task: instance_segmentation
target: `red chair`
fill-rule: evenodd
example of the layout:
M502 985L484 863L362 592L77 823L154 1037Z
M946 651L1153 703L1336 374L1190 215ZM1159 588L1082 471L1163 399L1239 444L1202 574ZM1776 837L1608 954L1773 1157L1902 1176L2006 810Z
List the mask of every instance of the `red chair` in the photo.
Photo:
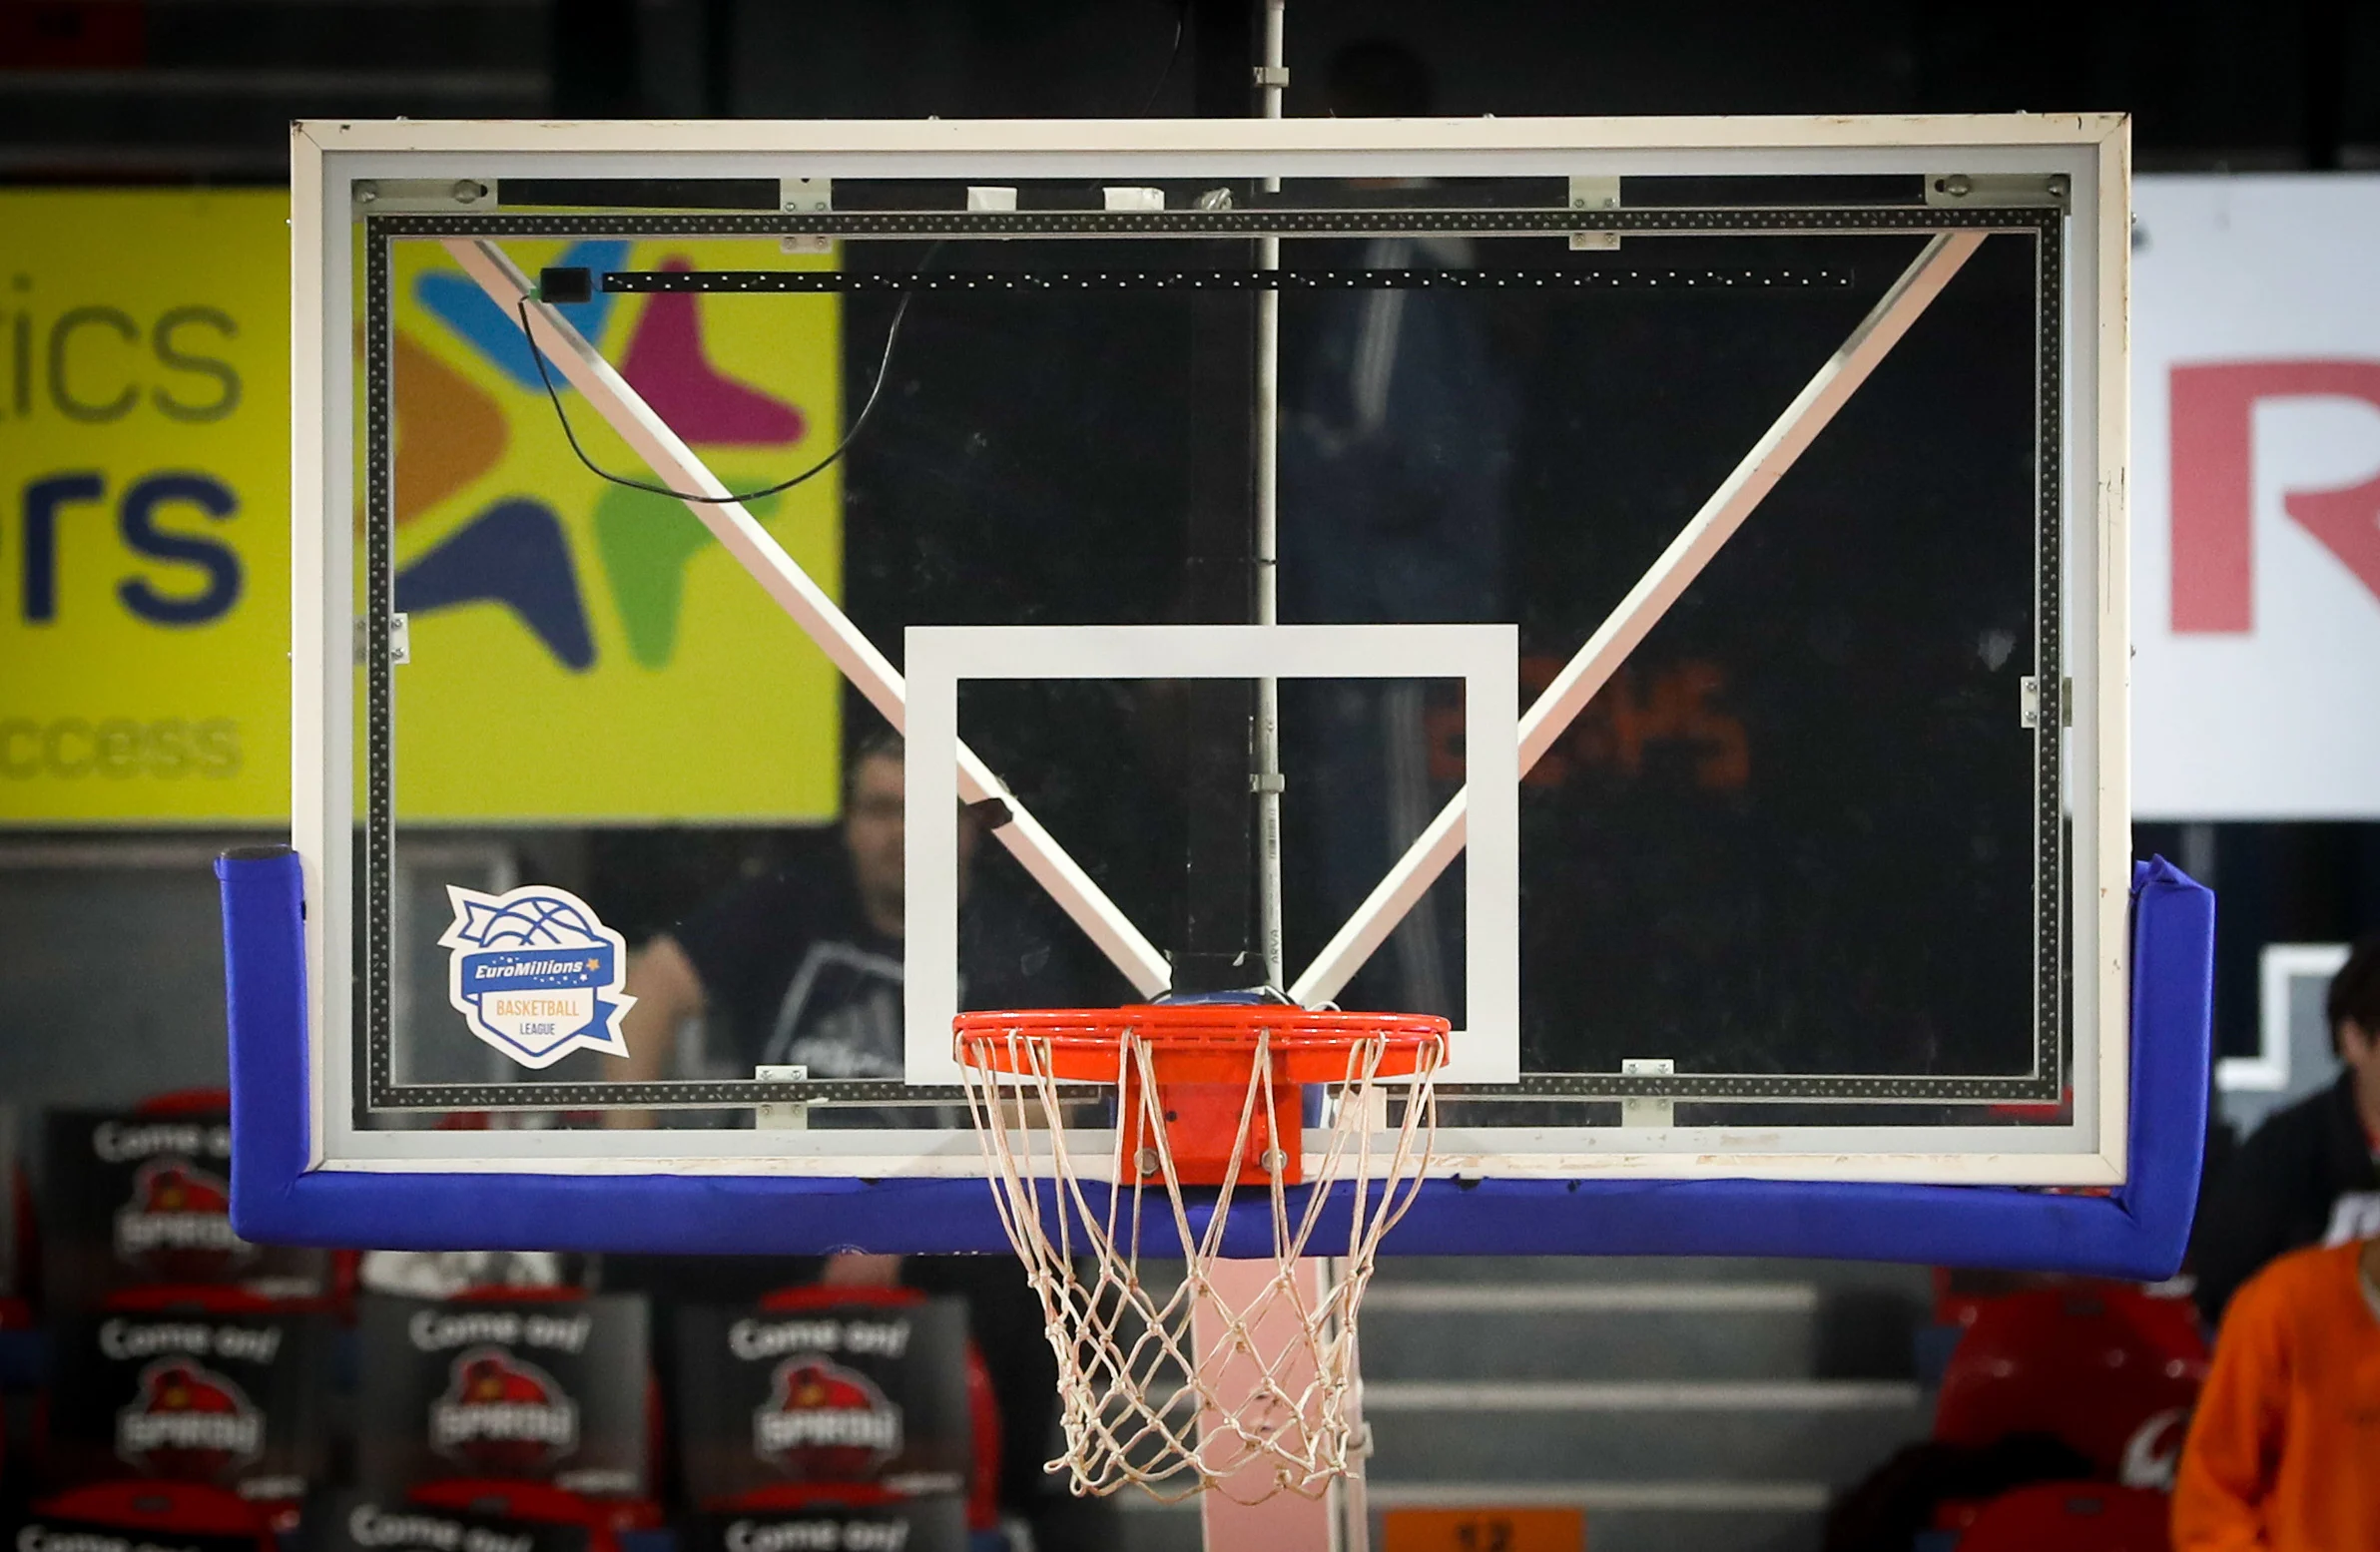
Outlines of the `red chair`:
M2133 1486L2168 1486L2186 1420L2206 1371L2207 1350L2187 1301L2153 1298L2125 1285L2082 1285L2013 1293L1981 1304L1945 1369L1933 1435L1944 1442L1981 1446L2018 1433L2043 1433L2062 1439L2090 1460L2099 1476Z
M104 1297L102 1308L110 1313L160 1314L182 1311L219 1315L298 1313L332 1310L334 1301L328 1296L305 1298L285 1298L259 1293L238 1285L164 1284L113 1291Z
M2176 1350L2204 1352L2204 1342L2193 1305L2186 1296L2170 1296L2135 1284L2064 1275L2017 1273L1978 1269L1935 1268L1932 1275L1934 1322L1966 1329L1974 1324L1985 1308L2018 1293L2046 1291L2110 1295L2160 1340L2176 1344Z
M160 1093L144 1099L136 1107L136 1113L143 1116L160 1118L195 1115L227 1114L231 1105L229 1088L190 1088Z
M260 1552L272 1552L275 1543L269 1511L226 1489L193 1482L140 1480L101 1482L55 1494L32 1505L36 1515L170 1539L173 1534L254 1537Z
M1957 1543L1958 1552L2169 1552L2167 1496L2154 1489L2083 1483L2041 1483L2014 1489L1990 1501Z

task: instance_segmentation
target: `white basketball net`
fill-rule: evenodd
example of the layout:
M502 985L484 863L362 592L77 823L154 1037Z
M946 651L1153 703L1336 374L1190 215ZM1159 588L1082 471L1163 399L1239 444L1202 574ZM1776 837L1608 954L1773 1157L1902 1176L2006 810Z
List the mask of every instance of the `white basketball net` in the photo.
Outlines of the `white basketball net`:
M1105 1114L1070 1130L1067 1112L1106 1109L1062 1096L1046 1035L1014 1029L961 1034L958 1055L1002 1221L1043 1306L1047 1335L1058 1359L1065 1451L1048 1469L1066 1468L1076 1495L1108 1495L1130 1483L1169 1503L1212 1489L1248 1504L1288 1491L1316 1497L1363 1457L1349 1392L1357 1380L1357 1315L1381 1240L1412 1205L1428 1167L1437 1118L1432 1083L1441 1048L1427 1047L1414 1073L1380 1074L1388 1042L1374 1035L1352 1039L1344 1082L1326 1086L1325 1146L1305 1152L1306 1201L1295 1209L1278 1170L1268 1170L1274 1277L1236 1308L1213 1285L1234 1187L1186 1198L1167 1139L1147 1040L1128 1031L1116 1039L1117 1093L1129 1063L1138 1068L1143 1137L1153 1141L1157 1168L1143 1184L1100 1193L1095 1183L1141 1179L1121 1156L1128 1130L1119 1119L1108 1144ZM1268 1150L1273 1084L1265 1034L1258 1033L1232 1161ZM1346 1241L1317 1242L1326 1206L1342 1182L1349 1216ZM1142 1282L1142 1255L1188 1264L1179 1286ZM1301 1260L1343 1257L1335 1285L1300 1274ZM1212 1333L1202 1348L1192 1329L1202 1305ZM1098 1140L1079 1156L1069 1143L1095 1127Z

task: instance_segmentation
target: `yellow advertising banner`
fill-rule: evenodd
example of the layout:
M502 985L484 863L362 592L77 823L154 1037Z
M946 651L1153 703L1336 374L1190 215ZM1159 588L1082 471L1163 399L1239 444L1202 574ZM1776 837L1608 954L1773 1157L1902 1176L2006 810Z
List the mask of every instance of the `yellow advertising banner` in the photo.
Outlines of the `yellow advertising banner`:
M399 821L728 822L828 818L837 808L841 676L678 499L605 479L587 464L651 485L657 479L550 365L542 375L514 317L489 300L435 241L409 240L393 250L395 607L408 618L410 663L394 671L396 797ZM761 489L819 462L842 434L839 300L836 296L597 292L561 310L733 490ZM831 258L783 256L774 240L507 242L505 252L532 276L548 265L602 270L830 265ZM750 503L755 515L830 595L841 597L841 468L833 467L790 491Z
M276 822L289 811L288 235L282 194L0 193L0 825ZM556 373L552 398L517 327L432 242L400 242L393 257L395 591L409 624L411 662L394 672L399 820L434 824L802 821L832 816L838 800L840 678L677 500L603 479L572 450L563 416L594 463L635 480L652 476ZM598 295L565 311L732 487L768 485L824 457L842 430L839 305L835 296ZM748 266L761 261L750 241L507 244L522 268ZM839 468L755 506L756 514L831 595L842 592Z
M0 396L0 823L272 821L289 810L289 340L287 197L275 191L187 194L0 191L0 338L6 345Z

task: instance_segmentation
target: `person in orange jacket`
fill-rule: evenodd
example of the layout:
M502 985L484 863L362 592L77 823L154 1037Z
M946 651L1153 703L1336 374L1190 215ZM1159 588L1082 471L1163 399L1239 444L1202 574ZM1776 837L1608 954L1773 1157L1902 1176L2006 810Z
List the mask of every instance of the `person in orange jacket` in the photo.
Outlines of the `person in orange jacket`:
M2273 1262L2235 1294L2220 1331L2212 1363L2182 1454L2172 1497L2173 1552L2380 1552L2380 1238L2296 1251Z

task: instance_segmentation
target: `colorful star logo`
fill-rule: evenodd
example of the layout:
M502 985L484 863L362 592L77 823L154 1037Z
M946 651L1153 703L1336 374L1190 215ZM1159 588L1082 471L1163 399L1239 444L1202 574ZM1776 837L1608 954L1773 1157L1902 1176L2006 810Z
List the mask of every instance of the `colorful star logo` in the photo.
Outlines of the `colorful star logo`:
M563 437L518 324L459 271L435 268L415 275L412 300L495 373L508 391L508 404L399 326L394 338L396 432L394 517L401 532L480 483L503 462L515 439ZM547 492L496 495L401 567L396 580L396 609L417 616L491 602L506 609L567 669L580 674L595 666L598 651L572 552L572 531ZM655 411L697 449L795 450L810 437L809 419L798 406L721 370L707 347L695 294L647 295L617 359L622 374ZM666 667L676 652L688 565L714 540L680 501L618 485L600 484L585 530L633 660L647 670ZM600 350L615 316L615 298L598 288L592 300L558 309ZM576 243L554 261L600 272L625 266L627 242ZM553 378L584 440L597 417L556 373ZM606 466L631 477L650 477L643 466L627 461ZM691 269L692 259L671 254L659 267ZM774 502L751 504L765 518Z

